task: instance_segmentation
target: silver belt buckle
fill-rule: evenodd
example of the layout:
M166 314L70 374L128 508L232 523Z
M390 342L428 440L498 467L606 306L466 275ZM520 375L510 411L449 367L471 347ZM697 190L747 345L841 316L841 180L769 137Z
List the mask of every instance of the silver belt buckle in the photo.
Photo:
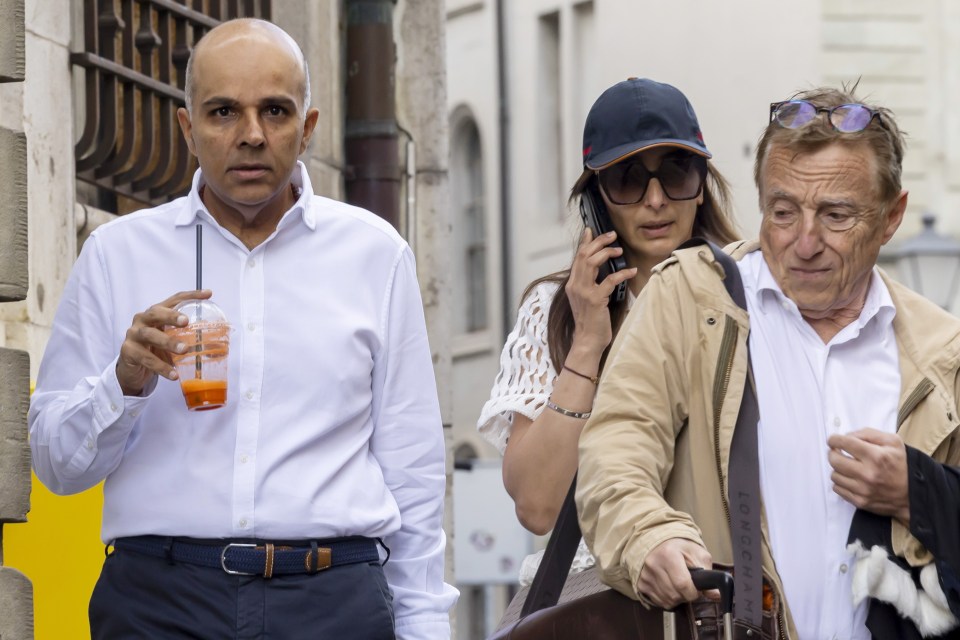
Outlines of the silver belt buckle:
M227 574L234 575L259 575L259 572L248 572L229 569L226 565L226 555L229 549L234 547L239 548L256 548L257 544L243 543L230 543L223 547L221 554L221 567Z

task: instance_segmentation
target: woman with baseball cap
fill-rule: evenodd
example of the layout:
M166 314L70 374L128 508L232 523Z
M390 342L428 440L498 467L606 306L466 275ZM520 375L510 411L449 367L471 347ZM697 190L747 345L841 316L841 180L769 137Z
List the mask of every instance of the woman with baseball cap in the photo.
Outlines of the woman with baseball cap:
M649 278L651 269L691 236L702 236L722 246L738 238L727 211L728 189L724 179L711 164L695 113L687 98L676 87L646 79L631 78L607 89L592 106L585 123L583 141L583 172L571 190L570 202L579 200L585 223L571 268L536 280L526 289L516 325L503 348L500 371L478 422L478 430L504 454L503 479L522 525L531 531L542 535L552 528L577 468L577 448L580 432L591 411L598 380L609 346L629 307ZM593 565L593 559L582 542L571 571L578 571ZM531 556L521 568L520 583L527 584L535 573L540 556Z

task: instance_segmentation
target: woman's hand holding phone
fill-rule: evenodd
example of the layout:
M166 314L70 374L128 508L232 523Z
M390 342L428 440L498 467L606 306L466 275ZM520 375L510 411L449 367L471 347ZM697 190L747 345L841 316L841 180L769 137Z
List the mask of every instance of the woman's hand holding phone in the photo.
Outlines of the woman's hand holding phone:
M623 248L611 245L616 241L616 232L612 231L594 238L591 228L585 228L570 271L570 277L566 286L566 292L574 319L575 326L571 350L586 349L599 355L612 341L612 330L609 306L610 297L616 287L636 275L637 268L628 268L612 273L598 283L597 280L601 267L611 259L623 255Z

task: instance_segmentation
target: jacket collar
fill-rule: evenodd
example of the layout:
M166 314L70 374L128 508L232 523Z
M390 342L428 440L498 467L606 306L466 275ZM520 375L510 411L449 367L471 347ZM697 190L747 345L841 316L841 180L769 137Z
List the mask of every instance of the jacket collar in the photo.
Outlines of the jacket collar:
M928 454L932 454L957 426L960 419L956 412L956 391L958 366L960 362L960 320L898 282L894 281L881 271L881 276L886 283L897 310L894 320L894 330L897 340L901 374L901 412L916 405L907 401L915 394L920 393L926 396L933 413L926 413L922 424L907 419L898 430L906 443Z

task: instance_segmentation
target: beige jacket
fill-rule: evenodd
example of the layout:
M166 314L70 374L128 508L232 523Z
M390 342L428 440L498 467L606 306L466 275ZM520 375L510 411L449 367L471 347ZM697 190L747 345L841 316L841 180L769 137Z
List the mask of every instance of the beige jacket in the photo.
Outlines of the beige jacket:
M727 462L747 370L748 315L729 298L722 283L722 270L706 246L680 251L657 267L618 334L590 417L580 437L580 463L576 498L584 537L596 557L604 581L630 597L642 600L634 590L648 552L669 538L684 538L703 544L716 562L732 564L727 497ZM899 350L902 384L898 419L899 433L908 444L945 463L960 464L959 406L960 320L883 275L897 311L893 324ZM915 566L929 563L933 558L901 524L893 523L894 552ZM763 571L782 598L782 587L771 556L766 522L763 518ZM760 246L755 242L734 244L726 249L737 259ZM780 624L787 638L798 637L787 606Z

